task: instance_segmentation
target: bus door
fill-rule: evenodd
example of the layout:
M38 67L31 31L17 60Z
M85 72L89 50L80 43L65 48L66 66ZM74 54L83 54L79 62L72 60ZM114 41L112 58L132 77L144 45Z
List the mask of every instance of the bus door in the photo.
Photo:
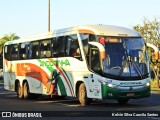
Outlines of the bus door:
M100 58L99 49L96 47L91 47L89 53L90 54L89 57L89 67L93 73L93 74L90 75L89 80L89 84L90 88L89 88L93 99L94 98L101 98L101 93L100 95L101 91L101 85L98 80L99 79L101 74L102 74L102 71L100 65Z

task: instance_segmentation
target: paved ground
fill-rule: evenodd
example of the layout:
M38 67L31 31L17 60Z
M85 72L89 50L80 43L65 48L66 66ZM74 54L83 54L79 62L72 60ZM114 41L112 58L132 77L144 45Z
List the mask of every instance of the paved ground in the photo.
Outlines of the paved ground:
M139 111L140 115L142 116L145 111L150 111L149 113L153 113L151 111L155 111L154 113L159 112L160 114L160 96L159 94L155 94L151 95L152 96L148 98L144 98L136 100L130 100L128 104L126 105L119 105L116 100L111 100L101 101L95 100L91 105L84 107L80 105L77 99L72 98L56 99L50 98L47 96L42 96L42 98L31 100L18 99L16 98L16 94L13 92L8 91L4 90L3 85L4 84L0 84L0 111L3 112L5 111L19 113L19 112L23 113L27 111L32 112L42 112L42 115L56 116L58 117L53 119L64 119L68 120L75 119L91 119L93 120L99 118L100 116L102 120L107 118L111 120L113 119L115 120L120 119L131 119L129 120L136 119L142 119L142 117L121 117L121 114L118 112L119 116L120 117L110 117L106 117L108 113L111 116L112 116L112 113L118 113L115 111L124 111L123 112L123 116L125 112L127 113L131 113L132 115L138 111ZM160 120L160 117L152 116L146 116L148 117L143 117L143 120L150 120L150 119L154 120L158 119ZM52 117L44 118L37 118L40 119L52 119ZM44 115L42 111L47 111L49 112L44 112ZM18 118L11 118L14 119L20 119ZM2 118L5 119L7 118ZM29 118L24 118L27 119Z

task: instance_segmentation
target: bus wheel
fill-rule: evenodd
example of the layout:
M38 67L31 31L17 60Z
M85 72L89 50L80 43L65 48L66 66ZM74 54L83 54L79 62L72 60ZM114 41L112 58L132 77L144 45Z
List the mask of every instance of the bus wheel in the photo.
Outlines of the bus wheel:
M21 87L20 82L18 82L17 87L17 97L21 99L23 98L23 87Z
M91 99L89 98L87 98L87 93L86 88L84 84L85 83L82 83L79 88L79 100L82 106L85 106L90 104L91 103Z
M27 82L25 82L23 87L23 91L24 97L25 99L29 99L30 97L30 95L29 86Z
M118 103L121 104L128 104L126 103L130 100L128 99L124 100L120 99L117 99Z

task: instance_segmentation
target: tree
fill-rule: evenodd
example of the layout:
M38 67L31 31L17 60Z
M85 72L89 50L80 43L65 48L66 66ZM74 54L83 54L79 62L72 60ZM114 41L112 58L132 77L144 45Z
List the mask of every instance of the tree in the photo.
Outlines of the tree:
M0 55L2 55L3 45L4 47L5 42L19 39L20 37L15 34L16 33L13 33L9 34L5 34L0 40Z
M153 44L158 47L160 48L160 21L159 23L158 19L155 18L155 19L151 21L146 18L145 18L142 25L139 25L139 24L133 27L134 29L135 30L139 32L142 36L145 41L146 42L152 44ZM156 87L160 88L159 80L160 64L160 60L155 60L155 58L153 50L154 49L148 48L148 52L151 59L150 60L150 65L155 75L156 83Z

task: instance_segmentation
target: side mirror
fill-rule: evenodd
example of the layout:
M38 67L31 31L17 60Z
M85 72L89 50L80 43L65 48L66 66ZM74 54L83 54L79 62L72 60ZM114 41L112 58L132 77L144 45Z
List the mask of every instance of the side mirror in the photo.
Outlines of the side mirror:
M155 53L155 58L157 61L160 57L159 55L160 53L160 52L155 52L154 55Z
M148 43L146 43L147 46L152 48L153 49L154 49L155 58L156 60L160 59L160 52L158 48L158 47L155 46L155 45Z

